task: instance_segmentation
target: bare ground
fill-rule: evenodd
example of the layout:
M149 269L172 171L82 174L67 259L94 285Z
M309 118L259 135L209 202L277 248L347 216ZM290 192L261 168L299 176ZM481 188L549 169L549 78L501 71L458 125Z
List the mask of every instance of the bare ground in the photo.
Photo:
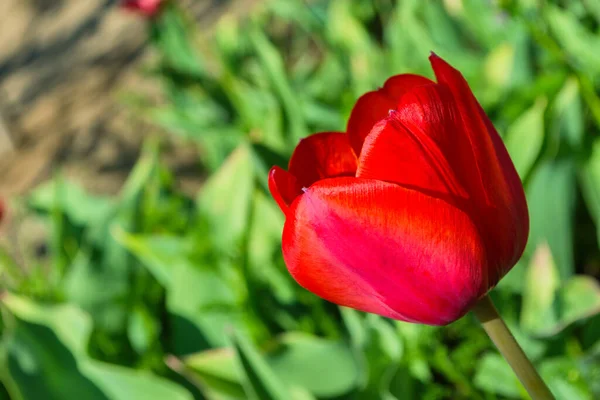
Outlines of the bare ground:
M152 131L152 127L146 126L118 101L118 94L125 92L145 92L151 96L157 89L140 78L139 67L149 56L145 44L146 36L145 21L140 16L118 9L118 0L1 0L0 6L0 195L8 197L25 193L37 184L49 178L57 168L94 192L113 193L118 190L137 157L142 140ZM196 0L186 2L207 32L224 13L242 14L253 1ZM174 170L190 171L185 165L196 162L196 155L184 146L175 146L176 155L170 157ZM181 176L182 181L194 189L194 176Z
M157 91L151 82L141 80L139 67L151 57L146 46L146 26L143 17L118 9L118 0L0 0L0 197L11 199L24 194L37 185L52 177L57 169L92 192L110 194L117 192L137 159L142 142L155 128L145 124L117 99L120 93L133 92L155 95ZM256 1L244 0L180 0L193 11L208 36L217 20L225 13L242 17ZM196 172L197 155L190 147L174 141L166 157L182 188L192 194L202 182ZM45 235L32 220L9 212L8 221L0 225L0 241L12 249L35 242L43 242Z

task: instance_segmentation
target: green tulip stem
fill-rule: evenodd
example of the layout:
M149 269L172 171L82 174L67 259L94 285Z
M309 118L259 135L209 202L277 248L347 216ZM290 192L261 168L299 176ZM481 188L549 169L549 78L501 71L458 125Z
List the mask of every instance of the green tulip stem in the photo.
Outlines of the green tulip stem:
M492 341L507 361L533 400L554 400L554 397L529 360L521 348L500 316L489 296L487 295L474 305L472 310L475 315Z

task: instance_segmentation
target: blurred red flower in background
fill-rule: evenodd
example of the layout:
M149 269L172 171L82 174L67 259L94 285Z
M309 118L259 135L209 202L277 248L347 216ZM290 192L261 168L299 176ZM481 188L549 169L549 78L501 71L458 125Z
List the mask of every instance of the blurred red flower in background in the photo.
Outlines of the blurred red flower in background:
M164 0L122 0L121 6L126 9L138 12L148 17L152 17L158 13Z
M269 185L272 195L286 215L282 245L285 262L290 272L300 285L331 302L395 319L437 325L447 324L461 317L513 267L523 252L529 232L528 210L521 182L502 141L461 74L433 53L430 59L438 83L419 75L404 74L391 77L379 90L367 93L358 100L350 116L346 133L328 132L315 134L299 142L290 160L288 171L274 166L270 172Z

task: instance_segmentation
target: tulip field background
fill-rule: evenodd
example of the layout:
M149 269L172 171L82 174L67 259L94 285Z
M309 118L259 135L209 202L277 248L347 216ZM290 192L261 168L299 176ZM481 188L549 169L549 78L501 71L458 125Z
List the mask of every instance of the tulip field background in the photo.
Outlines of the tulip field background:
M214 400L527 399L525 391L471 314L444 328L396 322L331 305L299 287L287 273L280 252L283 216L267 192L267 170L273 165L285 166L297 141L312 132L343 129L352 106L361 94L382 84L391 75L410 71L432 77L427 58L432 50L461 70L503 137L526 188L532 230L524 257L491 294L499 310L558 399L600 399L600 250L597 230L600 224L600 1L472 0L422 1L274 0L259 2L244 18L222 18L210 36L174 1L166 3L159 15L148 21L149 44L155 53L138 73L162 91L158 99L131 92L120 99L140 119L158 126L163 134L149 135L136 165L118 196L92 195L60 174L22 198L10 199L11 209L39 218L48 231L46 252L4 246L0 254L0 399ZM180 191L176 174L162 161L161 150L173 140L198 148L197 175L206 179L194 197Z

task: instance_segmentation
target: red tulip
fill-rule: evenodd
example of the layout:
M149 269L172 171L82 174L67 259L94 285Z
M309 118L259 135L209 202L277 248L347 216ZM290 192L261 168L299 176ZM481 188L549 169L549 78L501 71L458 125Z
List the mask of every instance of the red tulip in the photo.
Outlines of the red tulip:
M286 216L282 244L284 259L289 271L299 284L322 298L341 305L399 320L436 325L448 324L461 317L513 267L523 252L529 232L528 211L521 181L498 134L460 73L433 53L430 59L438 83L412 74L397 75L387 80L381 89L362 95L350 115L346 133L334 132L318 133L300 141L291 158L288 171L273 166L269 176L270 191Z
M123 8L137 12L142 14L148 17L152 17L156 15L159 11L164 0L123 0L121 4Z

